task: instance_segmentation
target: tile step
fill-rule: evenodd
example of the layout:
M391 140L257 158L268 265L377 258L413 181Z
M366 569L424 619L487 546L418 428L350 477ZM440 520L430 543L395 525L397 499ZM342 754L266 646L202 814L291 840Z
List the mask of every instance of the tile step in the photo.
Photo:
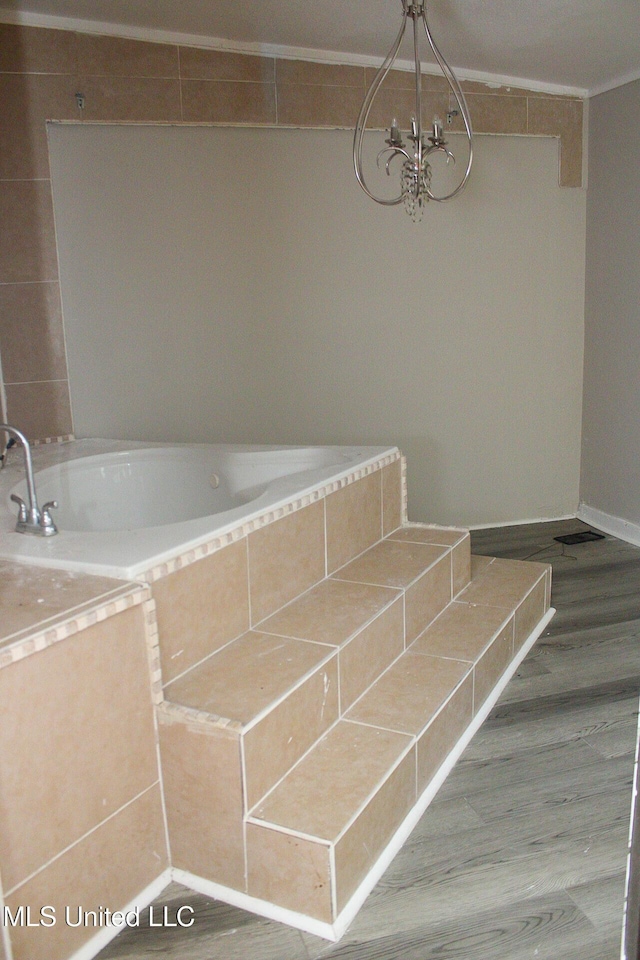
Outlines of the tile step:
M458 587L468 580L468 535L463 531L418 526L403 528L257 625L164 687L167 707L176 716L182 709L186 720L195 716L236 734L242 743L247 808L252 807L349 708L405 650L408 642L451 601L454 580Z
M545 565L491 560L478 566L478 576L368 689L269 794L252 809L247 817L246 838L249 895L327 923L335 923L452 751L472 725L500 681L512 671L524 646L548 613L549 572Z

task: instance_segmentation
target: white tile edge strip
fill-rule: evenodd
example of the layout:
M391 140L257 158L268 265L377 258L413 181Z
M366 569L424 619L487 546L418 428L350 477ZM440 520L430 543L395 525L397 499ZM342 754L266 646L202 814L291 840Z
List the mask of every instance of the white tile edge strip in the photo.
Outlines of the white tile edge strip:
M103 928L80 948L68 957L68 960L92 960L124 929L120 926L110 925ZM125 914L131 911L142 910L151 904L172 881L172 871L168 867L162 874L135 897L127 906L123 907L121 912Z

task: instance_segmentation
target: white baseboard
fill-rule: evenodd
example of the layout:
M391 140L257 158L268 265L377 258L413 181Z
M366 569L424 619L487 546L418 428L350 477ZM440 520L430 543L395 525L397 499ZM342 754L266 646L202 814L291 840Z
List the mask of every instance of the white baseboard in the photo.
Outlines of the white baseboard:
M577 515L580 520L610 535L634 545L640 546L640 525L634 523L623 518L615 516L581 502Z
M70 956L67 960L92 960L123 930L123 926L108 925L101 928L98 933ZM171 869L168 868L154 881L142 891L125 907L120 911L123 915L144 909L160 896L162 892L171 882L172 878Z

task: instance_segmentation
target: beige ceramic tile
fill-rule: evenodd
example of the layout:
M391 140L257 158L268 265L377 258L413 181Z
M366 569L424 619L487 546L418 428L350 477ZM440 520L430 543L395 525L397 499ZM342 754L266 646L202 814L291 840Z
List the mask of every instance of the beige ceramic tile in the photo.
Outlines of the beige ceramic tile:
M389 773L411 746L411 738L399 733L340 720L253 813L254 818L282 826L305 835L328 841L336 840L386 779Z
M399 460L383 468L382 473L382 500L383 514L382 535L386 536L399 527L405 520L404 513L402 467L402 460Z
M527 96L527 89L503 85L499 86L491 86L487 83L479 81L462 80L460 84L465 96L472 94L479 94L495 96Z
M500 559L493 559L458 597L461 601L469 603L478 603L501 607L513 611L535 584L545 578L547 566L543 564L529 561L519 561Z
M329 845L286 834L266 828L258 824L248 823L246 830L247 837L248 891L249 895L328 923L333 922L332 893Z
M77 70L81 76L105 76L135 78L177 78L179 74L178 69L178 47L173 44L148 42L118 37L103 36L79 32L76 36Z
M339 651L340 682L340 703L342 712L346 711L351 705L404 650L404 612L402 600L398 599L393 605L382 613Z
M271 83L195 80L182 80L182 119L186 122L233 123L256 124L276 124L276 107L275 84Z
M7 667L0 671L0 701L3 705L3 722L0 728L0 807L3 813L0 835L0 858L4 887L11 889L158 779L154 726L142 605L125 611Z
M347 719L414 736L419 734L442 707L457 686L471 671L471 665L467 662L413 653L409 651L386 672L377 682L348 712Z
M352 128L357 118L363 97L363 91L360 87L311 84L284 83L278 86L278 109L277 120L279 124L307 127L341 127Z
M163 679L166 683L249 629L249 612L247 570L247 540L240 540L155 582L153 588L157 611Z
M390 89L383 86L380 90L373 104L367 126L369 128L390 129L391 119L396 119L406 142L406 136L410 128L410 122L415 114L415 95L412 88L408 89ZM446 93L440 93L436 91L428 91L423 94L422 103L423 123L430 128L434 115L444 118L448 105L448 97Z
M399 591L384 587L327 578L261 623L257 629L269 633L339 646L345 643L369 621L401 596Z
M468 533L464 540L452 548L452 596L456 596L469 584L471 577L470 548L470 537Z
M405 89L412 90L415 86L415 76L412 70L407 71L396 69L390 71L385 80L382 89L401 90ZM365 67L365 83L366 89L369 89L378 71L378 67Z
M407 588L419 578L425 571L446 557L448 566L450 549L429 544L406 543L387 539L372 547L363 554L345 566L335 575L336 579L375 584L397 588Z
M46 119L67 120L80 119L75 96L77 85L74 77L33 74L0 74L0 179L49 178L49 166Z
M245 890L245 867L243 825L243 797L239 737L233 733L200 723L169 722L160 709L159 716L160 747L164 792L170 844L173 866L241 891Z
M278 59L276 63L276 79L278 84L315 84L346 87L352 86L359 89L361 96L364 96L365 90L364 84L365 80L364 68L355 66L341 65L298 60L292 60Z
M419 738L417 746L417 790L419 795L424 791L439 768L471 722L473 715L473 675L469 674L463 681Z
M516 611L515 618L515 630L514 641L515 651L519 650L547 611L546 598L546 583L543 578L525 598Z
M23 432L31 440L69 436L73 431L68 383L65 379L58 381L41 381L12 384L6 383L7 418L10 423L19 423Z
M408 646L444 608L452 600L452 588L451 553L445 555L429 569L413 584L407 588L405 596L405 641Z
M105 602L131 592L131 586L116 580L53 569L33 567L0 560L0 609L2 613L0 624L0 646L76 616L93 607L100 601Z
M583 186L582 173L583 145L582 140L582 129L569 129L562 135L560 145L560 167L559 186L564 187L579 187Z
M402 650L404 643L404 627L402 598L400 592L384 587L329 579L322 582L260 625L260 629L281 636L297 637L342 647L339 655L341 711L345 709Z
M470 536L466 531L449 528L443 528L413 525L409 524L401 529L394 531L388 539L452 546L452 595L456 596L470 581Z
M7 283L58 280L57 254L55 240L52 199L50 183L46 180L7 180L0 182L0 222L3 226L0 232L0 283Z
M275 83L275 60L270 57L263 57L238 53L185 46L179 46L180 76L184 79L201 79L271 83Z
M332 648L313 643L268 635L249 631L164 688L166 699L219 717L233 720L245 725L280 699L330 655L334 653Z
M415 74L413 70L402 70L394 69L386 76L381 92L385 89L401 89L415 90ZM443 93L449 93L448 83L440 73L428 74L422 73L422 90ZM365 71L365 83L368 90L377 72L377 68L367 67Z
M509 613L501 608L463 603L454 601L428 628L411 646L411 652L466 661L475 664L508 622L513 635L513 619Z
M560 152L560 171L559 182L561 186L578 187L582 185L582 145L583 103L578 100L556 98L552 99L539 97L529 100L528 131L533 134L557 136L561 137Z
M11 930L14 960L66 960L100 930L94 927L90 917L87 925L75 926L65 922L65 909L69 907L69 918L75 924L83 911L120 910L132 903L139 894L161 875L168 866L160 790L156 785L125 807L6 898L6 903L14 913L19 905L30 906L34 918L44 904L55 907L56 925L35 927L17 926Z
M468 538L468 533L460 529L412 524L408 524L396 530L389 535L388 539L408 542L433 544L441 546L453 546Z
M327 568L329 575L380 540L382 535L382 488L381 471L377 471L327 496L326 507Z
M476 665L474 673L474 714L478 712L484 702L513 659L514 627L513 619L511 619L494 640Z
M248 541L252 624L257 624L321 580L325 575L324 502L317 502L249 534Z
M38 27L20 26L16 24L0 23L0 72L19 73L29 72L36 73L68 74L76 72L76 34L69 31L45 29Z
M476 133L523 134L527 132L527 99L521 96L494 96L488 93L476 94L471 93L466 97L473 128ZM457 117L452 126L453 130L462 129L461 118Z
M386 539L373 547L338 571L335 578L383 585L405 589L405 639L408 644L419 635L451 599L451 555L450 548L429 544L405 542Z
M484 556L472 555L471 560L470 569L471 579L475 579L483 573L490 563L492 563L494 558Z
M47 380L67 380L67 371L59 285L57 281L39 283L17 283L0 285L0 348L4 381L10 383Z
M264 795L290 768L329 728L338 718L339 706L337 661L335 657L314 673L284 700L243 735L243 743L247 809L252 808Z
M82 76L79 80L79 91L84 95L84 105L81 116L84 121L123 122L178 122L181 118L180 83L179 79L159 79L135 77L130 78L115 76Z
M364 810L335 845L335 877L337 908L338 914L346 906L349 899L356 891L416 802L416 760L414 747L407 755L380 788Z

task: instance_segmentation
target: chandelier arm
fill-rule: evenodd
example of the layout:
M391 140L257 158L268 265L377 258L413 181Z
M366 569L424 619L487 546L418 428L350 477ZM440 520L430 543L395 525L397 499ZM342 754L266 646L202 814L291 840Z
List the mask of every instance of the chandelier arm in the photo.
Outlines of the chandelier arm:
M469 155L466 169L463 178L456 188L446 196L438 197L432 194L430 190L426 190L430 199L439 202L445 202L455 197L464 189L469 177L473 161L473 134L468 106L463 92L455 75L433 40L428 24L425 5L421 16L428 42L449 85L460 108L469 146Z
M372 200L383 205L396 205L402 202L403 198L402 192L397 198L389 199L383 199L374 195L367 186L362 169L362 152L363 140L369 115L377 92L391 69L395 60L405 32L408 12L403 2L403 17L401 27L396 39L374 79L364 99L358 118L354 134L353 151L353 161L356 178L364 191Z

